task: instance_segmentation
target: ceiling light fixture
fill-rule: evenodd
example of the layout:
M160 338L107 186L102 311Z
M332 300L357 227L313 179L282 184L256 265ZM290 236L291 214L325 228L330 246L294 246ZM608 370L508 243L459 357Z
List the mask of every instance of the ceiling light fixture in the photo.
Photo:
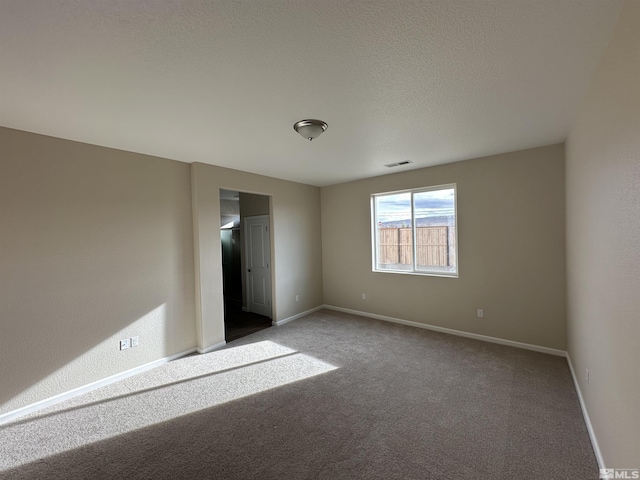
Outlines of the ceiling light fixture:
M311 119L307 119L296 122L293 126L294 130L302 136L310 141L317 137L325 131L328 127L327 123L320 120Z

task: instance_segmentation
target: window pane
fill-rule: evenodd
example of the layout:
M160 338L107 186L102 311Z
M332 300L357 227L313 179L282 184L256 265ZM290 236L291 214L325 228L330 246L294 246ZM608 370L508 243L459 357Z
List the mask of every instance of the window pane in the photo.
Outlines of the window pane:
M417 271L439 273L456 273L455 243L456 239L455 204L455 191L453 187L444 189L413 193L414 205L416 249L416 263L415 267Z
M376 258L376 269L413 271L413 249L412 245L413 237L412 231L411 196L410 192L403 193L375 196L375 217L377 253Z

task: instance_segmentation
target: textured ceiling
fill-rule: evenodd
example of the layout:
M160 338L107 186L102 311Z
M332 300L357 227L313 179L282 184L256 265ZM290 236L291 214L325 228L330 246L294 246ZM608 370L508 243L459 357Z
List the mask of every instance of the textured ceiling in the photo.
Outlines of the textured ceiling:
M620 12L620 0L464 0L421 1L271 0L266 1L158 0L0 0L0 125L100 145L184 161L209 163L320 186L356 179L559 142L565 138ZM316 117L329 123L328 131L312 142L304 141L292 128L294 121ZM390 170L383 165L408 159L415 163Z

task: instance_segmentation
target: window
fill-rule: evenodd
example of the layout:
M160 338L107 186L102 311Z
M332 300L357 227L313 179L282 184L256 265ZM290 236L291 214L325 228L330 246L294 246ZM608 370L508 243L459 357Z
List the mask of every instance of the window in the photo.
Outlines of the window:
M376 194L371 197L372 217L373 271L449 276L457 277L456 184L450 184L411 190Z

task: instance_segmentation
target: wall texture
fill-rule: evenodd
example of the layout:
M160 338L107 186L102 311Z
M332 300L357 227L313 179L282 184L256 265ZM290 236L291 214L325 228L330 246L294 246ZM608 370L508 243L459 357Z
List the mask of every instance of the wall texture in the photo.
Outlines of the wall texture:
M322 188L323 275L325 304L547 347L565 350L565 303L564 154L562 144L383 176ZM370 194L444 184L457 183L458 205L459 278L449 278L372 272L371 259ZM477 308L484 308L484 319L476 318ZM366 301L360 298L366 292Z
M189 166L182 163L7 129L0 129L0 414L4 413L190 348L195 345L194 276ZM140 336L140 347L119 352L119 340L134 335Z
M569 352L605 464L609 468L640 468L640 263L640 2L628 1L621 13L619 23L598 68L566 145L568 326ZM586 378L586 368L590 373L590 382Z
M274 304L273 317L276 321L283 320L323 304L320 210L320 188L215 166L193 162L191 166L196 269L196 310L198 334L198 347L203 350L224 341L224 329L220 237L219 192L220 188L271 196L270 217L272 228L272 259L274 272L273 293ZM295 301L295 295L300 295L300 302Z

